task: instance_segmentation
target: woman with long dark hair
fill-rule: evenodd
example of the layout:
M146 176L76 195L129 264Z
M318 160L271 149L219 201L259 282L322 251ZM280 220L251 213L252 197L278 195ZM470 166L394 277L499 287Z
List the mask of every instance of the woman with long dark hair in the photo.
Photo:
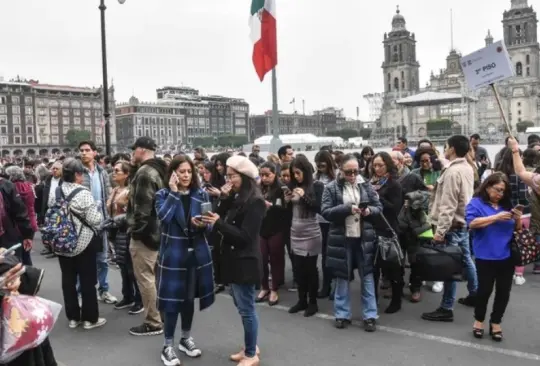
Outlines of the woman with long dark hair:
M378 220L377 230L383 236L391 236L392 234L388 226L389 225L394 232L398 234L398 216L403 204L403 198L402 189L397 178L397 168L393 161L391 155L385 152L380 152L373 156L371 168L371 183L373 187L378 194L383 207L383 214L387 221L388 225L382 220ZM404 285L402 272L403 268L396 266L382 267L383 276L391 282L391 301L385 312L389 314L395 313L401 309L401 305Z
M315 162L317 170L315 174L315 179L325 185L327 185L336 179L336 165L330 152L326 150L320 150L315 156ZM318 298L326 298L330 296L332 279L326 264L326 250L330 223L320 215L317 215L317 219L321 230L322 238L322 276L323 274L322 287L318 294Z
M317 265L318 256L321 252L322 246L321 230L316 215L320 213L320 206L324 185L319 182L314 182L313 171L313 166L305 156L298 154L291 163L290 169L291 175L290 189L285 193L285 201L289 203L292 210L291 237L291 249L294 256L293 263L296 279L298 283L298 302L288 310L292 314L304 311L305 318L314 315L318 310L317 299L319 280Z
M515 173L512 150L506 147L501 150L501 155L500 162L496 170L503 173L507 176L509 183L509 187L511 194L511 200L512 208L519 204L525 207L522 212L524 216L523 218L529 220L531 212L530 208L528 188L526 184L521 180L519 176ZM524 274L525 267L521 266L516 266L515 270L514 283L519 286L525 284L526 280Z
M375 154L373 149L369 146L365 146L361 151L360 155L362 159L359 159L359 166L361 173L364 177L369 179L370 173L370 166L372 159Z
M288 227L284 195L281 183L277 177L277 170L275 165L270 162L265 162L259 168L259 174L261 178L261 190L266 203L267 211L261 227L260 239L263 269L262 286L261 290L257 298L256 302L262 302L267 300L270 306L277 305L279 301L278 292L278 287L284 284L285 257L284 234ZM272 281L270 286L269 276L271 272Z
M113 307L117 310L125 309L129 308L129 314L136 314L141 313L144 309L140 292L134 274L132 259L129 250L130 239L127 231L128 230L126 216L129 193L128 184L131 171L131 165L126 161L118 161L113 168L112 180L115 186L107 203L107 209L109 216L114 220L114 227L109 230L109 238L114 244L116 258L116 262L120 268L122 283L122 292L123 298Z
M158 260L159 273L157 277L158 307L163 314L165 343L160 357L166 366L181 365L174 349L174 337L179 314L182 322L182 333L178 348L189 357L199 357L202 352L196 345L190 334L194 315L194 300L198 297L201 311L211 306L215 299L214 294L211 252L205 234L208 226L202 222L203 204L209 204L208 194L200 188L196 167L187 155L180 155L172 160L168 168L167 179L169 187L156 192L156 212L161 224L161 241Z
M484 334L484 323L488 302L494 287L496 292L491 315L489 333L493 340L499 342L503 339L501 324L503 316L509 301L514 267L510 249L514 231L521 229L521 211L513 209L511 184L505 174L497 172L491 175L481 184L474 197L468 204L466 210L466 219L468 226L474 233L473 242L478 280L478 288L475 303L473 334L476 338L482 338Z
M258 319L255 308L256 288L260 285L261 277L261 254L259 238L260 231L266 208L266 204L256 180L259 175L258 169L248 158L240 156L233 156L227 160L226 177L231 188L230 192L225 192L228 198L221 200L216 211L202 216L202 221L212 227L212 232L221 243L223 260L222 267L222 277L225 282L231 285L231 295L242 319L244 331L244 348L238 353L231 355L231 360L237 362L239 366L258 366L260 362L257 344L258 330Z

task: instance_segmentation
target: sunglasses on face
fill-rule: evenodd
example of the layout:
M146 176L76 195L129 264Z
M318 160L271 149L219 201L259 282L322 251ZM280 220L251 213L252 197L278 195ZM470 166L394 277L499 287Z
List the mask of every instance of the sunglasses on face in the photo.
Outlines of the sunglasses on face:
M359 171L357 170L344 170L343 172L345 176L357 176L359 173Z

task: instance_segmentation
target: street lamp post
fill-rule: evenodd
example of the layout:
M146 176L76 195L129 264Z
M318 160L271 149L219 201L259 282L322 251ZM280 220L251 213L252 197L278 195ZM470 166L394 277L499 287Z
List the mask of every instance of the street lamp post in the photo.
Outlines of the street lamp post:
M105 141L106 155L111 157L111 144L110 117L109 105L108 80L107 59L106 40L106 28L105 13L106 9L105 0L100 0L100 4L99 8L101 17L101 39L102 53L103 87L103 100L104 106L103 111L105 134ZM124 4L126 0L118 0L119 4Z

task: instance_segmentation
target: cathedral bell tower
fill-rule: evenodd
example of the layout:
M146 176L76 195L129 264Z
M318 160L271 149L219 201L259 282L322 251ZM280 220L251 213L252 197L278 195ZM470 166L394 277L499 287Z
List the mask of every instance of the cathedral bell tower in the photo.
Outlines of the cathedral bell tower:
M531 6L529 6L527 0L511 0L511 9L504 12L502 21L504 33L504 41L513 64L516 77L524 77L529 76L538 77L540 69L539 56L540 49L537 37L537 25L538 21L536 13Z
M384 89L386 93L395 93L398 97L413 94L419 90L419 64L416 58L416 42L414 33L411 34L406 28L406 22L398 7L392 21L392 29L389 33L385 33L383 42L385 58L382 66L385 86Z

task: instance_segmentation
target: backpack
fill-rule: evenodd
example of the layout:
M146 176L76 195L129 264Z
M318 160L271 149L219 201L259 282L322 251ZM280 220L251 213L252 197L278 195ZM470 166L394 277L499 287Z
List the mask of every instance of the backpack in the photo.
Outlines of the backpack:
M83 227L82 225L83 221L81 219L81 227L78 233L73 219L74 213L69 209L69 204L76 194L85 189L81 187L74 189L66 198L63 192L61 186L58 186L55 193L56 199L52 207L48 209L44 219L44 225L41 230L43 243L48 246L56 253L61 255L73 253L77 245L80 233Z

